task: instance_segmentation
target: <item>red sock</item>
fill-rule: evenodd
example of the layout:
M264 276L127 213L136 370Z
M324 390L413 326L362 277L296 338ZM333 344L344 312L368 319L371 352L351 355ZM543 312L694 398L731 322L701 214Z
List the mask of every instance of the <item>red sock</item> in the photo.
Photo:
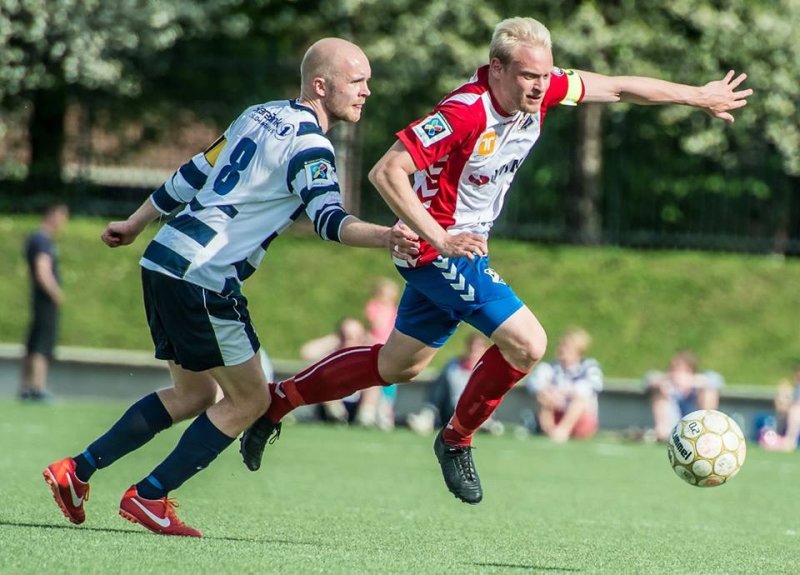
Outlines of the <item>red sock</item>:
M446 443L462 447L471 445L472 435L487 420L500 404L504 396L526 373L519 370L509 364L503 356L496 345L492 345L485 353L473 369L471 376L456 406L454 415L444 429L443 438Z
M379 385L383 386L387 385L378 372L377 361L379 349L383 346L379 344L371 347L366 346L346 348L336 351L293 377L276 384L270 384L269 389L272 401L266 415L270 421L277 423L289 412L296 407L307 404L314 404L343 398L359 390Z

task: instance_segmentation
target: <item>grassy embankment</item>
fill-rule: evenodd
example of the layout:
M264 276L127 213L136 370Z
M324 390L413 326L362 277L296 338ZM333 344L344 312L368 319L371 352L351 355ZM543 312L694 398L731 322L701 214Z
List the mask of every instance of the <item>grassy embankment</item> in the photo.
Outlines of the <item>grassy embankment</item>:
M800 356L798 317L800 306L800 261L731 254L637 251L608 248L551 247L512 241L492 240L492 264L532 308L550 334L552 351L559 332L569 325L583 325L595 337L591 354L600 360L608 376L637 378L650 369L664 367L672 350L689 346L698 353L704 366L720 371L730 384L774 385ZM358 250L320 241L316 237L293 233L273 243L262 267L244 289L260 338L273 358L294 358L303 341L327 333L342 315L359 315L376 276L399 278L385 254L377 250ZM98 239L105 221L75 217L59 242L66 296L61 341L62 345L149 350L151 346L142 308L137 263L146 241L155 232L155 225L134 246L110 251ZM4 279L0 284L0 342L21 342L28 317L26 269L21 253L24 236L38 224L35 218L0 216L0 260ZM434 365L456 352L469 327L462 327Z

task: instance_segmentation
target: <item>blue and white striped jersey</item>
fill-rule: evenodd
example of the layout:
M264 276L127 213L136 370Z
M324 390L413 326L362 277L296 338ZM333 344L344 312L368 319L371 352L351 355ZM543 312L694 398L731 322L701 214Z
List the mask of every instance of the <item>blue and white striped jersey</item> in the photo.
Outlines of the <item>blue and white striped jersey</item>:
M347 215L342 206L332 145L323 133L313 110L294 101L274 101L248 108L228 127L223 136L206 151L195 156L174 173L151 197L152 204L164 214L186 204L177 216L162 227L146 249L140 262L142 267L178 278L219 293L238 288L259 266L270 243L305 211L313 222L316 232L324 239L338 241L341 225Z

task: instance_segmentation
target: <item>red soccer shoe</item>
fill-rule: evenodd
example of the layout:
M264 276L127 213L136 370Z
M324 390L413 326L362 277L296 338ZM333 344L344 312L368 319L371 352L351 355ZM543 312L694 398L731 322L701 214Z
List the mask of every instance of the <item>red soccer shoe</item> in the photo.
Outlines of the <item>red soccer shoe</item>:
M67 519L74 524L82 524L85 520L84 502L89 499L89 482L85 483L79 480L75 474L76 463L74 459L67 457L48 466L43 472L43 477L50 487L55 501Z
M125 493L121 499L119 513L122 517L132 522L137 523L157 534L194 537L202 537L202 532L186 525L177 517L175 510L177 502L166 497L155 500L146 499L139 496L135 485L133 485Z

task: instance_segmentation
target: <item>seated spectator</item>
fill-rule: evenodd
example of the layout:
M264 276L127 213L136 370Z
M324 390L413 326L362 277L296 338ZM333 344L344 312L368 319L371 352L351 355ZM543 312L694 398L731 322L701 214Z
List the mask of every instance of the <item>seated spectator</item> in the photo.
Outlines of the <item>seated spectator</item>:
M447 362L436 379L430 385L427 391L425 402L420 411L409 415L407 419L408 426L414 431L422 435L430 434L436 429L440 427L451 418L458 400L467 384L473 368L488 348L489 344L488 340L480 334L473 332L467 337L461 354ZM499 434L503 432L503 424L490 417L484 424L481 429L492 433Z
M667 441L672 429L682 416L700 409L719 409L719 389L724 386L724 380L720 374L712 371L700 372L696 356L690 350L680 350L673 355L666 372L649 372L645 377L645 387L649 397L653 414L655 438L659 441Z
M773 451L793 451L797 448L800 437L800 364L794 368L793 381L783 380L779 383L775 399L775 415L772 426L764 428L759 432L759 444L766 449Z
M337 325L335 332L307 342L301 347L300 354L303 359L311 362L315 362L339 349L353 346L368 345L367 331L361 321L352 317L344 317ZM353 423L358 416L358 411L362 392L358 391L353 394L340 400L329 401L315 407L320 420L331 423Z
M552 440L561 443L573 438L585 439L594 436L598 428L598 393L602 390L603 382L602 371L596 359L584 358L592 339L585 330L578 328L568 330L562 337L556 350L557 362L539 364L525 380L526 387L531 394L535 395L538 407L537 416L538 429Z

